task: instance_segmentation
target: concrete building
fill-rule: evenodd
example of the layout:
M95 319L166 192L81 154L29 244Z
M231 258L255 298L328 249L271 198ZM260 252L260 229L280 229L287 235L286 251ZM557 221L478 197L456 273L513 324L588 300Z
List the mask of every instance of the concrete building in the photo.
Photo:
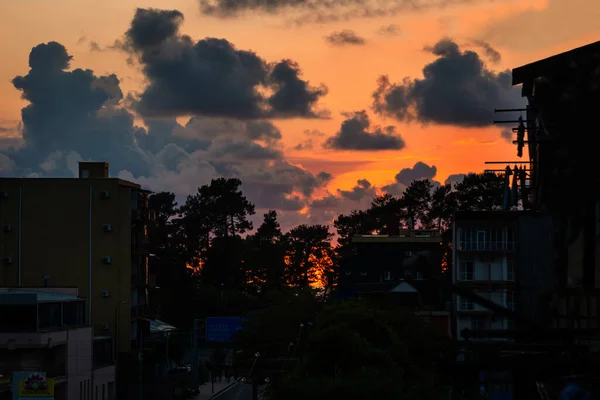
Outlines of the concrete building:
M19 390L19 376L36 373L44 374L47 379L52 381L55 399L86 399L113 400L115 393L115 368L112 355L112 339L108 337L92 337L91 327L86 323L86 308L85 299L79 297L77 288L0 288L0 314L2 318L0 325L0 375L15 378L0 387L0 398L10 398L9 387L14 392Z
M453 230L453 263L452 280L454 284L458 284L470 289L479 295L501 306L514 310L516 305L516 288L515 284L517 267L516 262L517 238L517 215L513 213L477 212L456 212ZM475 331L505 329L512 329L512 321L505 318L498 318L491 311L460 296L454 295L456 338L462 340L462 330L467 329Z
M109 336L115 338L115 346L118 352L129 352L137 339L136 317L150 315L148 285L154 280L148 273L147 224L149 213L147 201L148 193L135 183L108 177L108 163L81 162L79 166L79 178L0 178L0 285L13 287L36 286L66 286L79 288L79 294L87 300L85 314L87 323L93 331L94 336Z

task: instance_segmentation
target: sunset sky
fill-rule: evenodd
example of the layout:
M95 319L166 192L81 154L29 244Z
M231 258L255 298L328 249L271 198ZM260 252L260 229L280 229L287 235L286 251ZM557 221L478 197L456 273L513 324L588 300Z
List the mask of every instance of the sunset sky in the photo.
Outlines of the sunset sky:
M483 171L485 160L515 160L516 150L500 126L492 126L494 108L521 107L520 88L511 88L509 69L600 39L600 3L583 0L330 0L326 2L315 0L1 0L0 5L0 54L0 174L4 176L73 176L78 160L110 161L112 175L138 182L150 190L171 190L181 198L216 176L236 176L243 180L245 193L257 206L257 215L271 208L278 209L285 227L302 222L329 223L337 214L366 205L378 192L400 193L411 179L432 178L443 183L450 175Z

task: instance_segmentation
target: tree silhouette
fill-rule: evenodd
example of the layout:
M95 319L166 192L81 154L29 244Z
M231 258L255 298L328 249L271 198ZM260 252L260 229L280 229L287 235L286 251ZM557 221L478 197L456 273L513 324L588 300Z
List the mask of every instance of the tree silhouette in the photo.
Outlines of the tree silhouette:
M317 282L319 278L323 273L324 264L323 259L330 256L332 235L329 231L328 226L322 225L307 225L303 224L294 228L285 236L287 245L286 258L288 284L301 288L308 288L312 284Z

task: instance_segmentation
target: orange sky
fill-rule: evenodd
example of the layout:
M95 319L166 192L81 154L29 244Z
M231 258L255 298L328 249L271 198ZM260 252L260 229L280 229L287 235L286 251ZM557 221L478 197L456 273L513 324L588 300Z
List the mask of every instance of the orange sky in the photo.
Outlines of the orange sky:
M325 150L296 151L291 148L304 140L303 131L317 129L331 136L338 130L343 119L340 113L370 108L377 77L387 73L395 83L406 77L421 77L422 67L436 57L422 49L448 36L466 49L475 40L485 40L503 55L499 65L488 65L495 70L508 69L597 40L600 32L597 22L600 15L600 3L583 0L516 0L474 1L462 6L405 13L391 17L349 20L345 22L289 27L281 17L259 15L231 20L223 20L202 16L196 0L3 0L0 5L0 52L3 56L0 65L0 127L16 125L20 119L20 109L26 104L9 81L16 75L25 75L28 70L28 54L35 45L53 40L62 43L74 58L71 66L94 70L96 74L115 73L121 78L123 91L139 90L145 84L137 66L128 66L125 55L118 52L91 52L89 45L90 39L102 45L110 44L125 32L137 6L178 9L185 15L184 32L196 40L205 37L224 37L241 49L252 49L267 60L294 59L301 66L304 78L314 84L325 83L330 91L321 104L331 110L333 118L329 120L286 120L273 122L282 131L285 158L315 173L324 170L335 176L328 189L351 188L358 179L366 178L377 187L391 182L398 171L419 161L438 166L437 180L443 181L449 174L482 171L486 160L515 159L516 149L500 137L500 128L464 128L401 123L370 114L373 124L395 125L408 145L401 151L367 152ZM366 39L366 45L334 48L322 40L325 35L341 29L352 29ZM396 36L377 36L378 29L389 24L399 24L401 32ZM0 129L0 136L15 134Z

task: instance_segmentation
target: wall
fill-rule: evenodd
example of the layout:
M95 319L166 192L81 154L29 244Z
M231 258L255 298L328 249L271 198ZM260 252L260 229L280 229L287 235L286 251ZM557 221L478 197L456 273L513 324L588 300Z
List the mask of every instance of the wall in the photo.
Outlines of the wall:
M86 328L74 329L68 330L69 338L67 348L67 364L68 378L67 387L68 399L82 399L86 397L81 397L80 388L87 388L86 382L91 382L92 360L92 337L91 328Z
M79 288L79 295L87 299L92 308L92 324L97 334L114 336L118 326L120 351L128 351L130 347L130 309L121 306L122 302L128 302L131 282L131 187L116 179L18 179L2 178L0 182L0 191L8 192L8 198L0 200L0 225L11 224L12 232L6 233L0 228L0 261L9 255L14 260L11 266L0 265L0 286L18 286L19 262L21 266L21 285L43 286L43 276L49 276L48 286L70 286ZM93 274L92 278L93 292L89 294L90 226L90 185L92 189L92 244L91 253ZM21 232L19 232L19 194L21 190ZM103 224L112 224L112 233L104 232ZM111 295L108 299L100 296L103 290L111 291ZM106 255L112 258L112 265L104 264L103 259ZM109 199L100 199L103 191L109 191ZM100 330L101 324L108 324L109 330ZM19 236L21 240L21 260L19 260ZM89 319L89 309L85 309Z
M96 369L94 372L94 400L108 400L114 398L115 382L115 365ZM113 391L112 396L110 391Z
M520 315L532 321L539 320L548 308L549 300L545 296L551 293L557 282L554 260L556 255L555 250L553 233L553 218L548 215L524 215L519 218L519 238L517 258L517 281L516 300L518 304L517 311Z

